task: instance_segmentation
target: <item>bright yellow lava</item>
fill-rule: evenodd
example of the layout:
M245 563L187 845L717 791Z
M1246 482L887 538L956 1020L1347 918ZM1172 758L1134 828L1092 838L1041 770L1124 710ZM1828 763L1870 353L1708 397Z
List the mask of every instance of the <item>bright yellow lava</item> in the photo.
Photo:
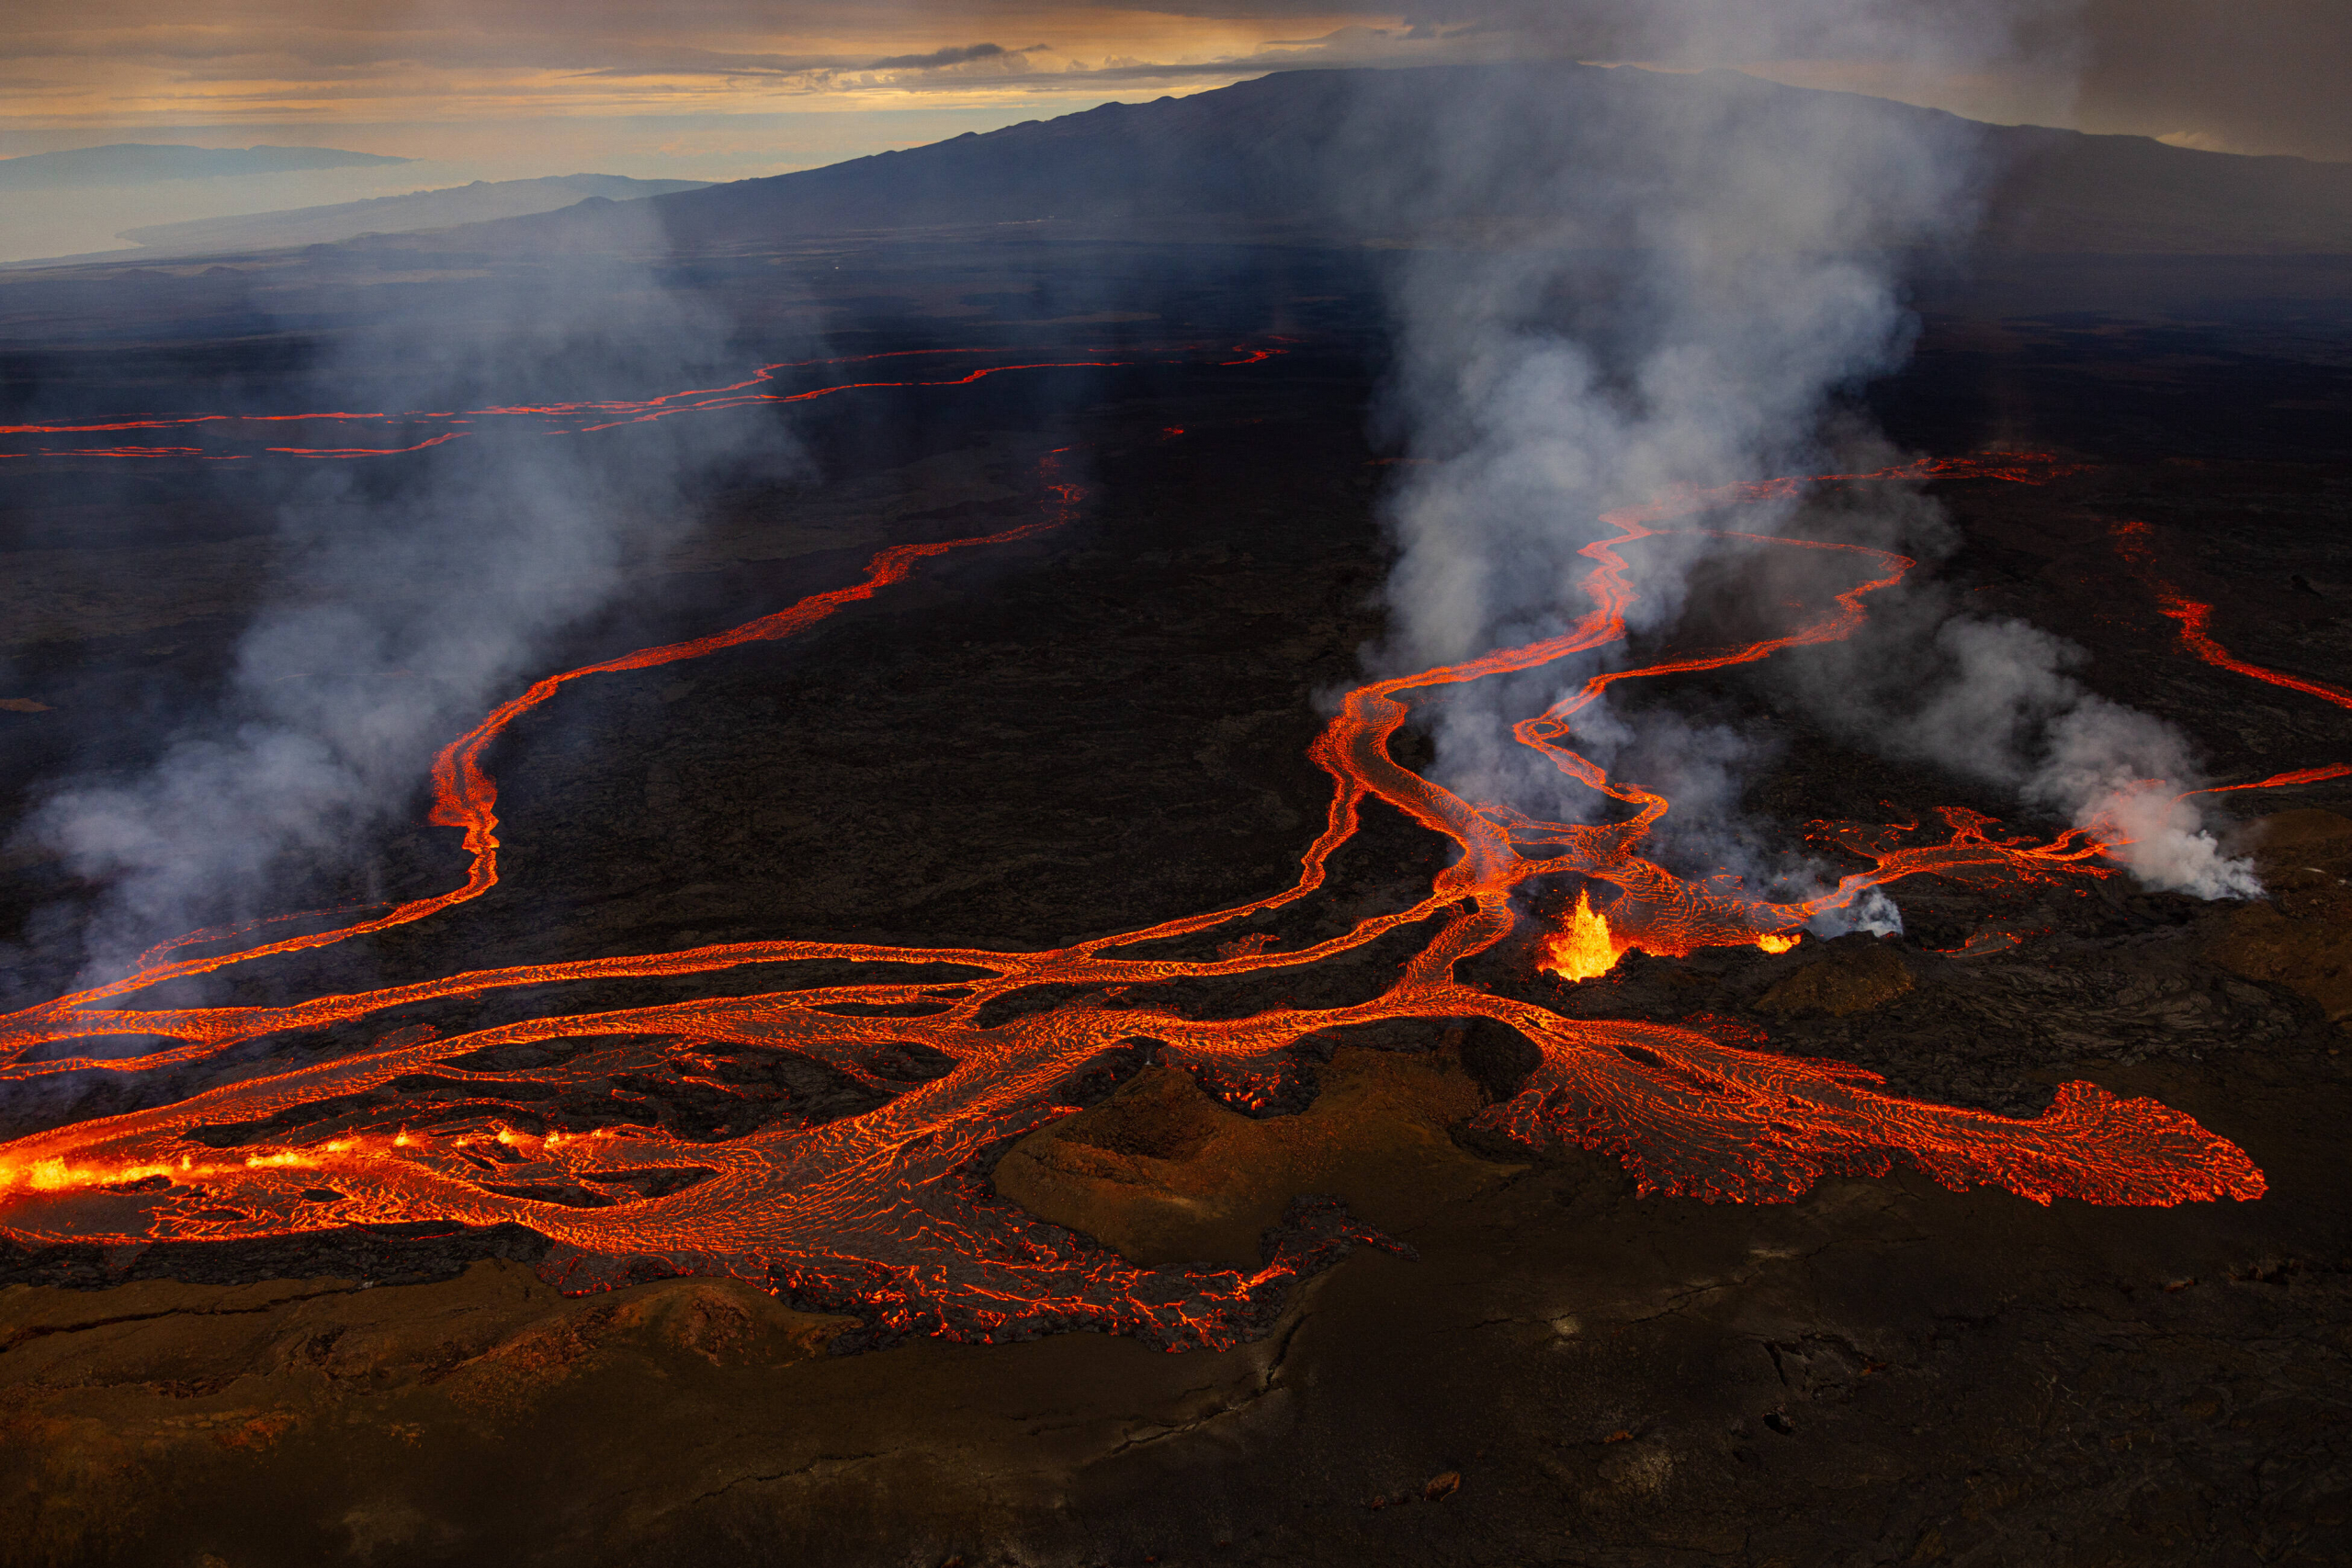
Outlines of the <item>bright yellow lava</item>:
M120 1186L158 1176L190 1183L273 1168L322 1170L424 1145L423 1139L404 1129L390 1139L353 1136L330 1140L306 1149L265 1151L232 1159L199 1161L184 1155L175 1164L149 1162L111 1164L76 1163L57 1156L23 1161L0 1160L0 1198L16 1191L45 1192ZM598 1128L584 1134L550 1133L537 1136L501 1127L492 1134L464 1134L447 1140L453 1147L490 1140L511 1146L535 1145L543 1157L554 1156L563 1145L610 1138L610 1129Z
M1548 940L1544 968L1574 982L1602 976L1614 966L1620 954L1604 915L1591 909L1588 889L1580 894L1566 930Z

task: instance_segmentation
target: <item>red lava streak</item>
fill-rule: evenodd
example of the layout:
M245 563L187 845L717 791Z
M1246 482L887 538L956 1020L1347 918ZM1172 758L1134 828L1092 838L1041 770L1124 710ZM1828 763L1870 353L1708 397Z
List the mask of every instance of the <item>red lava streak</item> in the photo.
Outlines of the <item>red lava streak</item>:
M457 441L492 424L509 424L551 435L585 434L684 414L813 400L848 391L956 387L1014 371L1119 367L1138 362L1125 359L1024 360L987 366L945 377L832 382L791 392L772 386L783 372L823 371L833 367L905 359L965 359L973 355L1019 355L1019 349L957 348L910 350L761 366L741 381L639 400L502 406L465 411L381 412L325 412L275 415L205 413L148 415L99 423L0 424L0 458L126 458L191 457L231 462L262 455L337 459L400 456ZM278 427L365 427L417 438L387 445L251 445ZM183 439L215 438L228 449L189 445L85 445L79 437L148 431L177 433ZM1247 357L1213 364L1245 365L1287 352L1287 348L1236 345ZM1153 356L1150 363L1185 363L1194 356L1181 351Z
M2043 1116L2024 1121L1889 1096L1860 1067L1773 1055L1735 1022L1686 1026L1574 1019L1460 982L1455 966L1509 935L1521 886L1552 877L1607 886L1613 942L1659 953L1785 937L1812 917L1905 875L2033 880L2106 873L2093 829L2040 843L1951 807L1940 837L1908 827L1827 824L1821 835L1862 865L1820 898L1775 905L1676 876L1638 852L1669 802L1569 750L1577 716L1613 682L1728 666L1850 634L1867 595L1899 580L1912 562L1871 549L1774 538L1760 544L1851 560L1853 582L1782 636L1591 676L1517 733L1566 774L1634 809L1603 826L1547 822L1459 797L1396 762L1388 750L1413 694L1540 666L1623 640L1640 544L1674 521L1838 482L1943 477L2036 480L2050 465L2012 457L1679 493L1610 515L1613 536L1589 547L1590 614L1561 636L1355 690L1311 749L1336 785L1326 822L1291 886L1247 903L1039 953L777 941L463 973L437 981L278 1006L126 1010L104 1005L160 981L429 917L497 880L495 789L481 755L501 728L575 681L789 635L901 579L929 555L1032 536L1058 517L980 538L883 550L859 582L729 632L554 675L502 706L436 761L435 822L462 829L474 861L465 886L363 921L222 956L163 960L123 980L0 1019L5 1077L72 1071L141 1074L257 1039L503 987L811 961L954 966L940 981L845 985L521 1021L445 1039L407 1028L362 1051L217 1087L172 1105L76 1123L0 1145L0 1218L17 1243L249 1237L390 1222L521 1223L554 1239L547 1274L573 1291L679 1270L741 1274L810 1304L860 1312L881 1331L989 1340L1081 1325L1136 1335L1170 1348L1228 1345L1264 1328L1293 1280L1372 1235L1329 1201L1302 1202L1257 1271L1143 1270L995 1197L976 1171L1003 1143L1069 1112L1079 1081L1137 1039L1243 1101L1276 1091L1303 1035L1389 1021L1488 1019L1519 1032L1541 1052L1525 1089L1477 1122L1526 1145L1600 1149L1623 1161L1642 1190L1720 1201L1787 1201L1826 1174L1880 1175L1902 1157L1953 1189L1993 1183L2029 1198L2143 1205L2262 1194L2265 1180L2239 1148L2164 1105L2070 1082ZM1281 951L1261 931L1216 942L1210 932L1315 895L1367 801L1385 802L1459 848L1421 899L1310 946ZM1343 1008L1277 1007L1243 1019L1197 1020L1150 998L1159 982L1308 967L1423 921L1436 927L1381 996ZM753 1066L789 1052L886 1098L872 1110L812 1125L777 1113ZM588 1114L616 1075L665 1075L727 1108L723 1124L699 1134ZM118 1060L63 1055L77 1037L161 1035L170 1049ZM984 1024L987 1004L1043 985L1079 999ZM1216 957L1122 956L1125 950L1197 935ZM909 1051L940 1064L936 1076L910 1083Z
M2110 532L2119 553L2154 595L2162 613L2177 623L2182 645L2205 662L2243 676L2315 697L2352 711L2352 691L2323 682L2286 674L2239 660L2214 639L2208 629L2213 612L2212 604L2189 599L2172 584L2154 574L2150 527L2145 522L2132 521L2117 525ZM2189 794L2209 794L2313 784L2352 775L2352 764L2332 764L2286 772L2252 783L2216 786Z

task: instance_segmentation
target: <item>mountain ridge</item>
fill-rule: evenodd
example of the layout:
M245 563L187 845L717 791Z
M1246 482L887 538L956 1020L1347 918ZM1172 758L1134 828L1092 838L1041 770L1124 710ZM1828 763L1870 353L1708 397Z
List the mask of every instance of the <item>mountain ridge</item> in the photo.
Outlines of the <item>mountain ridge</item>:
M1437 165L1428 144L1503 87L1543 111L1494 134L1516 136L1526 157L1596 182L1670 181L1673 165L1655 149L1617 145L1599 131L1623 117L1672 129L1684 111L1758 119L1844 115L1862 135L1882 125L1931 140L1982 168L1987 193L1980 240L1999 249L2245 254L2352 251L2352 166L2179 149L2145 138L1988 124L1883 99L1781 85L1727 72L1673 74L1623 68L1540 65L1283 72L1227 88L1139 105L1117 104L812 169L650 198L626 231L607 214L572 209L450 231L441 239L502 249L643 242L643 220L658 217L670 248L686 252L825 235L1052 221L1109 231L1158 224L1205 239L1418 242L1557 215L1530 208L1512 157L1488 159L1484 186Z
M407 164L415 159L326 148L257 145L242 149L213 149L183 144L112 143L96 146L26 154L0 159L0 191L55 190L91 186L135 185L159 181L223 177Z
M589 198L627 201L707 187L709 181L645 180L628 176L588 174L470 184L339 203L142 226L121 231L119 237L136 242L156 254L190 254L334 243L369 232L403 232L548 211Z

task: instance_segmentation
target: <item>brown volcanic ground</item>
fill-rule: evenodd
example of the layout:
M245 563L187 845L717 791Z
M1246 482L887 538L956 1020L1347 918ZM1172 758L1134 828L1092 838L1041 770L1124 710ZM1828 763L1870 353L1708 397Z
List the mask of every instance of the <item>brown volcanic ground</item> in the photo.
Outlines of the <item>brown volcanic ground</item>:
M1460 1130L1510 1074L1494 1039L1440 1029L1340 1043L1297 1114L1245 1118L1159 1068L1001 1155L998 1190L1140 1260L1244 1260L1294 1193L1336 1193L1419 1255L1357 1254L1305 1287L1271 1337L1228 1353L1170 1356L1100 1336L828 1354L842 1329L734 1283L676 1280L570 1301L536 1281L530 1235L368 1235L13 1260L0 1301L0 1562L34 1563L1173 1563L1442 1562L1653 1564L2330 1562L2346 1560L2352 1202L2342 1177L2352 788L2278 792L2246 807L2274 897L2230 908L2097 885L2086 897L1899 886L1910 938L1642 961L1570 993L1499 951L1473 977L1595 1015L1746 1017L1785 1050L1861 1061L1909 1093L2028 1114L2068 1077L2161 1099L2244 1145L2271 1179L2260 1202L2124 1211L1944 1190L1915 1174L1825 1184L1787 1207L1641 1199L1605 1158L1531 1160ZM253 979L256 992L782 932L928 942L1057 942L1277 886L1319 818L1327 784L1303 759L1322 692L1352 677L1383 568L1351 281L1298 269L1131 304L1162 331L1308 330L1294 356L1241 371L1100 382L1060 402L1002 389L898 405L895 449L847 417L817 430L840 479L814 495L732 491L685 554L640 563L639 602L550 667L742 618L849 570L876 542L1023 514L1030 457L1073 435L1094 452L1096 497L1079 527L991 558L958 558L800 640L586 687L502 753L511 880L455 919ZM1902 440L1948 451L1996 438L2068 448L2099 466L2050 487L1953 486L1954 586L2082 643L2092 686L2181 724L2224 782L2352 757L2352 715L2190 661L2105 542L2109 522L2144 517L2176 581L2221 605L2217 634L2245 659L2339 679L2352 635L2346 315L2304 262L2101 277L2022 268L1933 317L1918 367L1873 395ZM12 656L8 787L107 744L124 692L200 688L234 635L257 533L224 491L208 512L151 478L71 514L83 477L10 477ZM1689 681L1668 694L1781 736L1746 804L1792 836L1808 818L2005 804L1928 770L1889 767L1805 731L1747 684ZM1066 282L1016 254L975 286L971 259L888 254L870 272L869 329L988 331ZM1382 820L1338 864L1338 908L1371 908L1425 883L1444 845ZM447 849L423 831L384 849L386 875L441 886ZM11 863L13 918L69 889L50 862ZM1987 923L2046 932L1986 958L1939 954ZM74 362L96 395L156 349ZM617 1006L612 990L529 1007Z

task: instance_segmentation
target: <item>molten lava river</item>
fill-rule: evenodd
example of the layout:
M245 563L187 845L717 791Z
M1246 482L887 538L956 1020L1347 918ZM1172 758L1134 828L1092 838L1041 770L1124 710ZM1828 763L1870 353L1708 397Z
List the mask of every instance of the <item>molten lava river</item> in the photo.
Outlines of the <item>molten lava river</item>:
M1143 1269L993 1195L982 1172L989 1152L1059 1116L1123 1043L1147 1041L1233 1102L1275 1092L1303 1036L1381 1021L1492 1020L1532 1042L1541 1059L1517 1095L1481 1112L1478 1126L1526 1146L1596 1149L1622 1161L1641 1190L1721 1201L1788 1201L1826 1174L1883 1175L1899 1156L1952 1189L1992 1183L2030 1199L2151 1205L2261 1195L2266 1182L2241 1149L2166 1106L2071 1082L2031 1121L1893 1097L1859 1067L1774 1055L1736 1025L1577 1020L1459 981L1456 966L1508 937L1531 884L1583 888L1572 913L1536 942L1545 966L1570 982L1607 972L1629 948L1668 956L1732 943L1785 950L1811 919L1901 877L2047 881L2111 874L2121 829L2097 823L2040 842L1956 807L1936 830L1844 823L1818 829L1857 868L1823 897L1787 905L1741 897L1736 885L1677 877L1642 852L1670 803L1571 750L1578 716L1613 682L1734 665L1848 636L1912 561L1859 547L1742 535L1762 547L1837 554L1852 585L1807 608L1785 635L1596 674L1516 727L1517 740L1617 807L1597 826L1548 821L1457 795L1397 763L1389 749L1417 694L1554 663L1623 641L1645 544L1698 518L1836 483L1857 486L1943 476L2036 482L2050 463L2009 455L1674 493L1607 515L1611 536L1587 547L1589 611L1561 636L1354 689L1310 750L1333 784L1328 817L1290 886L1250 902L1039 953L775 940L457 974L436 981L276 1005L127 1010L119 999L163 982L420 920L485 893L500 877L496 783L483 758L503 729L574 682L791 636L904 580L932 557L1026 540L1067 522L1081 500L1048 461L1040 518L990 536L884 548L857 581L730 630L548 676L438 754L432 822L462 830L471 869L461 886L342 926L201 957L187 951L266 935L255 928L200 932L152 950L135 974L0 1019L0 1080L71 1073L141 1075L219 1056L243 1043L356 1021L436 998L628 976L679 976L755 964L938 965L935 981L837 985L528 1020L445 1038L407 1027L358 1050L220 1084L170 1104L73 1123L0 1145L0 1227L19 1245L256 1238L405 1222L524 1225L553 1240L542 1272L574 1292L678 1271L741 1275L806 1306L859 1314L880 1337L918 1332L985 1342L1078 1326L1136 1336L1170 1349L1232 1345L1270 1325L1292 1282L1358 1243L1391 1246L1329 1201L1301 1201L1256 1271ZM731 1095L729 1066L763 1053L793 1053L867 1087L879 1104L823 1122L770 1122L697 1142L649 1126L568 1124L556 1101L644 1065L650 1051L669 1071ZM1199 961L1132 953L1314 897L1367 801L1384 802L1458 847L1419 900L1289 952L1250 935ZM1432 933L1373 1000L1204 1021L1152 997L1165 982L1309 967L1424 922ZM752 383L647 403L560 410L569 431L785 394ZM75 1041L159 1036L165 1047L131 1059L77 1055ZM1025 1014L989 1004L1039 986L1080 999ZM916 1085L876 1069L914 1049L941 1070ZM383 452L373 448L301 448L305 457ZM406 1092L422 1079L436 1089L429 1108ZM2186 636L2206 634L2174 595Z

